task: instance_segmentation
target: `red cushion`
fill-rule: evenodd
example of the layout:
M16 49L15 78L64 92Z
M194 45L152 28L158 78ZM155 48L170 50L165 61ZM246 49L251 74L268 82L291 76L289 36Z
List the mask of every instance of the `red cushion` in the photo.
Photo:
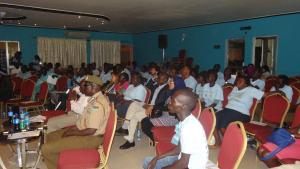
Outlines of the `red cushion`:
M22 107L36 106L41 106L42 104L42 103L34 101L29 101L27 102L21 102L18 104Z
M272 132L274 129L268 126L265 126L265 128L260 130L255 136L256 139L262 144L266 143L268 141L266 140L268 136L270 136Z
M14 98L6 101L4 102L7 104L17 104L22 101L24 101L24 99Z
M98 153L97 149L78 149L76 150L66 150L60 153L57 166L58 169L81 169L94 168L98 166L99 165L100 157L99 153Z
M61 110L51 110L47 111L43 111L42 113L42 116L45 116L46 118L45 123L51 118L57 116L65 114L65 112Z
M155 142L159 142L162 141L166 142L170 142L172 138L175 133L175 126L162 126L160 127L154 127L152 130L153 135L154 139Z
M165 153L170 151L171 150L177 146L169 142L160 142L156 144L156 154L159 155L165 154Z
M267 126L263 126L251 123L244 123L244 125L245 131L251 134L256 135L259 131L265 129L263 128Z

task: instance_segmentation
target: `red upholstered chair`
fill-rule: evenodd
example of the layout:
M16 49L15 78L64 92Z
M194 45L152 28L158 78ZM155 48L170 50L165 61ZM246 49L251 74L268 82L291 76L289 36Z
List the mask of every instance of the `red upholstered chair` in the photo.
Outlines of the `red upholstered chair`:
M289 86L293 86L299 90L300 90L300 80L298 81L293 83Z
M11 80L15 85L14 90L13 90L15 95L18 96L16 95L20 95L21 88L23 80L22 78L18 77L12 77Z
M216 124L216 120L215 113L213 108L209 107L210 108L205 108L202 112L200 116L199 120L203 127L205 131L206 137L208 142L210 142L210 140L213 134L213 132L215 128Z
M66 76L61 76L63 77L59 77L57 80L56 85L56 91L66 91L67 89L67 85L68 77Z
M69 92L68 97L66 101L66 108L65 112L64 110L53 110L43 111L41 114L46 117L46 120L44 121L45 125L49 119L53 117L65 114L65 113L70 111L71 109L71 97L72 93L76 92L74 91L73 90Z
M204 129L206 136L208 142L209 142L213 134L214 128L215 130L216 120L214 109L209 107L210 108L205 108L201 113L199 118L198 119L202 125ZM159 155L164 154L177 146L171 143L170 142L172 137L175 133L174 134L174 129L173 127L173 132L171 138L167 141L162 140L158 140L157 144L156 145L156 153Z
M156 142L161 142L159 141L170 142L172 138L172 137L175 133L175 126L160 126L158 127L153 127L152 130L153 135L155 143ZM199 120L199 119L201 112L201 103L199 99L195 108L192 113L195 117Z
M272 87L275 86L275 85L278 81L277 77L273 76L269 77L265 80L265 92L269 92Z
M233 122L231 123L230 123L225 132L220 149L218 156L218 164L217 164L220 169L237 169L245 153L247 145L247 140L245 130L243 124L240 122Z
M300 94L300 89L298 89L294 86L291 86L293 91L292 99L290 105L291 110L294 110L297 106L297 102L299 98Z
M258 103L257 99L254 98L252 104L252 105L249 111L250 115L250 121L254 121L253 120L255 113Z
M48 86L47 82L43 82L40 87L40 90L38 94L37 101L24 101L19 103L19 106L24 108L26 111L31 110L35 110L36 112L40 112L44 110L44 105L46 101L48 93Z
M78 169L97 168L104 169L102 168L108 169L108 161L109 155L115 132L117 120L117 114L115 111L111 111L110 115L109 116L107 124L103 138L103 142L99 149L82 149L66 150L60 153L60 155L58 160L58 164L57 168L60 169Z
M277 93L269 95L264 99L262 115L261 119L259 123L255 122L251 122L247 123L244 124L246 130L249 135L256 136L259 132L261 133L266 130L268 130L272 126L282 127L285 117L289 109L289 101L283 96L280 94Z
M229 85L228 86L224 86L223 89L223 94L224 98L222 102L222 106L224 109L227 104L228 102L228 97L232 90L233 90L233 86Z
M23 81L21 86L20 95L19 97L15 98L5 101L6 108L8 107L6 106L13 105L19 105L20 102L25 101L29 101L31 99L32 95L35 85L35 83L31 80L27 79Z
M32 75L32 76L27 79L29 79L35 82L37 82L38 78L36 75Z

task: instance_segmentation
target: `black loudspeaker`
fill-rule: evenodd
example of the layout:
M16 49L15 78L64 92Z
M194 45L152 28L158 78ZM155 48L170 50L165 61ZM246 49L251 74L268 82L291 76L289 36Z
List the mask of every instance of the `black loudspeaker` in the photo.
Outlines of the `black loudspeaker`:
M167 35L160 34L162 35L158 35L158 45L160 49L166 49L168 45L167 40Z

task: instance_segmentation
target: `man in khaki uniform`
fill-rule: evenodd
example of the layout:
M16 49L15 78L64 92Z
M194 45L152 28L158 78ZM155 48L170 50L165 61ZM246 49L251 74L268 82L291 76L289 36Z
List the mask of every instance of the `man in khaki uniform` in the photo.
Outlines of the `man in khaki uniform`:
M57 164L58 158L61 151L69 149L92 148L97 148L102 142L102 135L104 134L106 126L110 111L109 102L106 98L100 91L100 86L102 85L102 81L98 77L94 76L87 76L85 86L86 95L91 96L85 109L83 113L77 121L76 126L69 128L60 130L47 134L46 140L47 142L42 147L42 154L48 169L57 169Z

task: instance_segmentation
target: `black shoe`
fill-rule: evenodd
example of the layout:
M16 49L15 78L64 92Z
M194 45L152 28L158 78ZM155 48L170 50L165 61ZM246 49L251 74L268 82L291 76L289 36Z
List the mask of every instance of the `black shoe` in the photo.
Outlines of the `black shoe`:
M126 142L118 148L123 149L127 149L135 146L135 142L129 143L131 142L126 141Z
M116 130L116 134L117 133L121 135L128 135L128 130L127 129L123 129L121 126L120 128Z

